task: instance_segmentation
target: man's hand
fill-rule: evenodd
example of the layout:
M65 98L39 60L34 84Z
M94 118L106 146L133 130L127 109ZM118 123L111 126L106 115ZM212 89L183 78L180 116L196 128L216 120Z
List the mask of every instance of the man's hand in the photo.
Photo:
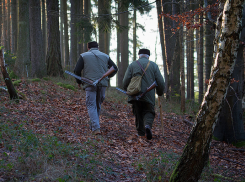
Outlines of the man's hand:
M81 85L80 87L81 84L78 84L78 87L81 88Z

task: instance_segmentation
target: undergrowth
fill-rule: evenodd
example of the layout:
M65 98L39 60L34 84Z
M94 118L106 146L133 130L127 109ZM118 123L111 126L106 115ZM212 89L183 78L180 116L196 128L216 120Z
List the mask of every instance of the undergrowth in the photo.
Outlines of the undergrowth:
M96 144L91 140L88 149L87 145L82 146L77 144L71 144L59 141L57 137L48 135L38 134L26 129L23 124L18 124L13 122L5 121L0 124L0 174L8 181L59 181L72 181L95 180L95 175L89 172L92 171L96 171L98 165L102 163L98 158L99 151L95 148Z
M142 157L137 164L138 170L142 170L145 172L147 181L155 182L164 181L168 181L170 177L174 167L179 157L178 155L172 152L164 153L160 151L158 154L155 154L147 158L146 157Z

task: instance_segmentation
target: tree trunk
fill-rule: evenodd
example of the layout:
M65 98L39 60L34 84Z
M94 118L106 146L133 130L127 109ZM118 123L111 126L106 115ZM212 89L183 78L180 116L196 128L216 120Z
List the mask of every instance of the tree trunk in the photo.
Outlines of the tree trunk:
M190 51L189 49L190 53L190 96L193 101L194 99L194 31L192 28L190 31Z
M4 58L3 51L4 50L0 49L0 61L1 73L2 71L3 78L5 81L5 83L7 87L10 98L11 99L18 99L18 95L13 85L8 73L6 69L5 64Z
M64 21L64 53L65 67L68 67L70 65L69 62L69 43L68 28L67 10L67 0L60 0L63 1L64 7L63 5Z
M165 85L169 85L168 84L168 79L166 79L168 76L167 70L167 66L165 56L165 48L163 32L163 18L164 17L160 16L162 12L162 0L157 0L156 3L158 19L158 24L159 32L160 36L161 48L163 63L164 75L165 81ZM167 87L165 86L165 93L167 93Z
M218 34L219 38L217 43L219 44L219 48L216 57L211 74L211 79L209 83L208 89L205 95L200 109L197 115L195 124L188 139L188 140L181 157L178 162L171 176L170 181L191 181L195 182L199 179L203 169L206 164L207 164L208 160L213 131L221 108L222 101L226 95L230 82L232 72L234 68L238 50L239 46L239 37L241 25L242 15L242 5L245 0L236 0L232 1L227 1L223 12L222 27L222 31Z
M214 38L214 29L212 27L213 24L210 19L209 21L209 16L211 19L211 13L210 16L206 15L205 16L206 20L207 19L205 24L204 25L204 32L205 36L204 45L205 48L204 49L205 67L204 79L206 83L210 78L211 69L213 58L213 52L214 48L213 44ZM207 89L208 84L205 84L205 92ZM207 3L206 6L208 6Z
M99 47L100 51L105 52L103 53L109 54L109 39L108 39L110 35L111 23L111 17L109 16L100 16L98 20L99 32ZM99 15L108 14L110 14L111 2L110 0L100 0L102 1L98 1L98 11Z
M198 61L198 76L199 92L199 104L201 104L203 97L203 26L201 26L199 30L199 37L197 46L199 58ZM199 15L199 20L201 25L203 25L203 15L201 15L203 14ZM202 1L200 0L199 3L200 1L199 7L202 7Z
M134 62L137 58L136 54L137 44L137 38L136 34L137 30L137 22L136 24L137 13L136 9L134 9L133 20L133 60Z
M7 30L7 25L6 16L7 18L6 9L6 4L5 0L3 0L2 3L2 8L1 6L2 10L2 14L5 16L2 16L2 20L3 32L2 36L3 40L1 41L3 41L3 45L6 51L7 49L8 51L7 47L7 40L6 42L7 38L7 34L6 36Z
M16 53L17 49L17 1L15 0L11 0L11 20L12 18L11 25L11 51L14 55Z
M176 98L179 100L180 92L180 56L180 51L181 47L180 46L182 42L179 42L179 39L180 31L176 31L173 38L175 43L173 46L174 46L174 52L172 60L172 65L174 65L175 66L171 66L171 70L170 74L171 78L171 84L170 82L171 88L171 95L173 99ZM179 0L172 0L173 4L172 5L172 9L173 15L181 14L180 13L180 9L178 4L178 6L175 4L179 3ZM177 30L177 26L175 21L173 21L173 29Z
M3 17L0 17L0 44L3 45L2 39L3 29L2 23L3 21ZM2 14L3 9L1 8L2 4L2 1L4 0L0 0L0 14Z
M181 28L180 31L179 39L180 45L180 68L181 74L180 72L181 78L181 110L184 114L185 110L185 68L184 63L185 65L184 60L184 50L183 35L183 28Z
M173 23L169 18L164 16L163 19L163 27L164 37L165 53L165 57L167 68L167 77L165 77L166 96L167 100L171 94L170 92L171 90L171 82L170 78L171 80L170 74L171 76L171 70L173 55L175 47L174 48L176 39L172 32L170 27L172 27ZM172 14L172 9L171 0L165 0L163 6L163 12L167 12L171 14Z
M117 65L119 69L121 67L120 63L121 65L120 57L121 53L120 50L121 52L120 45L120 31L118 27L117 30ZM118 83L119 78L118 74L116 74L117 78L116 82L117 88L119 84ZM118 14L117 18L118 22L120 18L120 14ZM119 4L116 5L118 6L117 8L118 12L117 10L117 14L119 11Z
M192 28L186 31L188 32L187 39L187 99L195 100L194 99L194 29ZM189 0L185 3L187 3L188 11L190 11L194 9L193 0Z
M30 71L30 63L31 65L30 58L30 40L29 21L29 0L19 0L19 12L18 31L17 51L17 58L16 58L14 71L17 76L21 78L24 77L29 77Z
M59 25L59 16L57 16L59 12L58 5L58 0L48 0L47 3L47 20L48 40L48 44L46 61L47 63L47 74L50 76L59 76L63 78L64 77L61 63L60 48L60 44Z
M245 134L243 121L243 117L242 102L244 82L243 83L244 77L244 70L243 63L244 65L243 54L243 46L241 43L239 46L237 58L233 73L232 74L231 79L233 80L229 88L228 87L228 92L226 97L223 101L222 107L214 132L214 137L216 137L219 141L223 141L229 143L234 143L245 140ZM240 41L243 42L245 41L245 29L243 28L242 32L241 35ZM244 27L245 23L245 10L243 7L243 27Z
M105 19L104 16L102 16L98 18L98 22L99 36L99 47L100 51L105 52L105 38L106 26L107 24ZM106 14L107 14L106 12L106 8L104 2L105 4L105 0L101 0L99 1L98 2L98 13L99 15Z
M77 0L71 0L71 15L70 28L71 26L70 35L70 62L71 68L72 70L75 66L76 61L77 63L77 40L76 23L77 23L76 18L77 13L76 9L77 5Z
M82 53L84 49L83 45L84 46L83 31L82 27L81 30L79 27L80 31L80 38L79 36L80 40L79 54L78 55ZM80 0L80 11L79 12L81 13L78 13L82 15L79 20L82 21L84 14L83 7L84 9L84 1L82 0Z
M47 47L47 22L46 11L45 4L45 0L41 0L42 6L41 4L42 10L42 28L43 44L44 54L44 58L46 61Z
M40 1L34 0L30 0L29 3L30 3L29 7L30 25L30 31L31 51L31 77L36 77L41 78L45 76L46 76L46 69L43 44L42 34L41 27L41 20Z
M7 50L10 51L11 51L11 33L10 29L11 31L10 26L11 19L10 14L10 10L11 4L10 6L10 1L5 1L7 2L6 6L7 10L6 8L7 14L7 34L6 32L7 38Z
M123 78L129 63L128 59L128 20L128 13L122 13L124 14L120 14L119 19L120 25L126 27L127 27L127 28L123 29L120 33L120 52L121 52L119 68L118 73L118 87L122 89L123 83L122 84ZM118 11L126 11L127 9L127 7L120 7L120 10ZM119 4L122 5L122 3Z
M84 0L84 13L86 17L84 20L84 22L87 26L90 22L90 18L91 8L90 0ZM84 28L84 44L83 49L84 47L84 52L88 51L87 50L87 42L91 41L91 37L90 32L86 29L88 28Z
M64 3L65 2L61 0L60 3L60 44L61 56L61 60L63 68L65 68L65 64L64 53L64 13L63 11L64 7L63 9Z
M81 29L78 25L80 20L81 20L83 10L82 12L81 9L81 5L83 8L83 2L82 0L78 0L77 5L77 19L76 17L77 21L76 31L77 33L77 51L76 56L77 54L77 58L78 60L80 53L81 55L81 47L82 41L81 43L82 39L81 35L82 31Z
M186 67L187 71L187 99L191 99L190 91L191 87L191 80L190 77L191 79L190 69L191 71L190 66L190 61L191 63L190 56L190 40L191 42L190 35L190 30L186 30L186 60L187 64L186 62L187 68Z
M179 31L180 31L179 39L180 45L180 68L181 74L180 72L181 78L181 110L184 114L185 110L185 70L184 53L184 38L183 27L181 27ZM182 5L180 9L180 13L181 13L185 12L183 10L184 0L181 0L181 3Z

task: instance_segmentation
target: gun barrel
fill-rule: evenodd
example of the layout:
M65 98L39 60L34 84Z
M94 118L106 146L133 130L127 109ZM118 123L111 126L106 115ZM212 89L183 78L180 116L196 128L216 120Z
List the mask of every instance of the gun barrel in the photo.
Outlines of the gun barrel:
M81 80L81 81L90 85L93 85L93 82L90 80L86 78L82 77L80 77L71 72L70 72L66 70L65 69L65 73L66 73L76 78L77 79Z

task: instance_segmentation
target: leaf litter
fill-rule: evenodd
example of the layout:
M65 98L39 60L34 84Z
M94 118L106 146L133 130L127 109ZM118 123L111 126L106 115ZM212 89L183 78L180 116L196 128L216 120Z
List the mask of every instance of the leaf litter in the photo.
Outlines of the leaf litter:
M148 141L145 137L138 137L135 127L134 118L130 105L117 102L107 96L102 105L100 120L101 128L101 136L92 136L89 124L89 118L85 104L86 100L85 92L81 90L72 91L61 87L50 81L28 83L23 80L16 90L26 95L27 100L20 100L19 104L9 100L6 92L0 90L0 119L7 121L14 121L14 123L24 123L24 127L30 129L39 134L45 134L58 137L62 141L84 146L91 140L97 141L96 147L102 152L100 158L103 162L103 165L97 167L101 170L107 166L111 171L107 173L103 172L96 178L106 181L149 181L149 171L147 171L147 162L153 168L150 164L155 158L160 157L162 153L169 154L175 154L178 155L172 165L177 162L185 145L191 130L191 126L182 121L185 119L188 120L188 116L178 115L174 113L167 113L163 111L164 129L164 138L162 135L159 113L156 113L156 117L152 127L153 139ZM217 178L216 174L223 176L226 181L230 181L230 178L235 181L239 181L244 180L245 172L245 152L243 147L240 151L233 145L213 140L211 144L210 154L209 169L205 169L203 173L207 173L212 169L211 175L208 180ZM171 174L171 170L164 178L154 181L168 181ZM202 181L206 181L207 176L202 178ZM164 161L167 163L172 163L172 161ZM1 86L5 83L0 82ZM89 172L95 174L95 172L91 171Z

